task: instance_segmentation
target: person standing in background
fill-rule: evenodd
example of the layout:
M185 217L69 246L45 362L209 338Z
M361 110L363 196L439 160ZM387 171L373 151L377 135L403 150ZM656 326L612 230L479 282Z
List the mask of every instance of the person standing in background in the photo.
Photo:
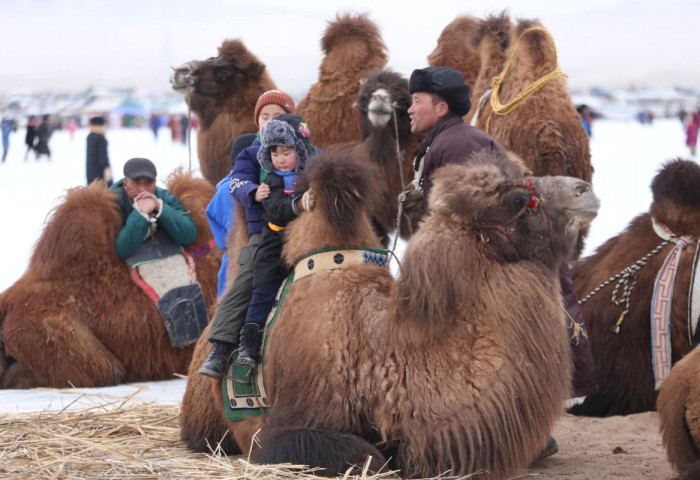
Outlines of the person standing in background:
M9 138L11 133L16 130L15 124L13 119L4 116L0 124L0 128L2 135L2 144L3 150L2 159L2 163L4 163L6 159L9 148Z
M29 116L27 119L27 123L25 139L25 144L27 148L25 155L25 161L27 160L29 152L32 151L36 155L35 147L36 135L36 121L34 116Z
M53 132L50 122L50 115L44 115L40 124L37 129L36 157L38 161L41 155L47 155L49 160L51 160L51 152L48 143Z
M696 148L698 136L698 132L700 128L700 108L694 112L689 113L686 122L686 145L689 147L691 155L694 157L696 154Z
M108 143L106 139L106 122L103 117L98 116L90 119L89 124L90 132L87 137L86 168L86 172L87 184L89 185L96 179L102 179L108 188L112 186L112 176L108 154Z

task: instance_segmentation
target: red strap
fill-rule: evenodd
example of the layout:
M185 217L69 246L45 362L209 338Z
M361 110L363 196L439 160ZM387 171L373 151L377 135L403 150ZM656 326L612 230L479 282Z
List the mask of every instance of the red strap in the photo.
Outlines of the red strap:
M129 268L132 279L153 302L157 304L160 299L160 297L156 291L146 282L143 279L138 272L136 267L130 266Z
M216 246L215 238L211 238L207 243L197 248L190 253L195 260L197 260L211 252Z
M531 194L531 198L529 204L528 202L528 207L530 208L534 208L538 206L539 202L537 198L533 183L531 179L527 177L526 182L527 186Z

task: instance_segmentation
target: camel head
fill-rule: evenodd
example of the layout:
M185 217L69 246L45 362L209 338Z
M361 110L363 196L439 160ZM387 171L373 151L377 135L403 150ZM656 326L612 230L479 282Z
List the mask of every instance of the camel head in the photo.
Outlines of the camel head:
M677 158L664 163L661 169L653 179L651 186L653 197L650 213L653 218L668 227L676 236L691 235L696 237L700 236L700 165L693 161Z
M28 267L38 278L50 279L64 276L68 278L103 271L105 263L120 261L115 252L115 241L122 222L121 214L118 207L116 194L109 191L101 182L97 181L86 187L77 187L68 190L64 201L54 209L41 235L34 248Z
M410 137L410 120L407 111L411 103L411 96L408 90L408 81L399 74L389 69L384 69L370 73L362 83L362 87L355 106L360 113L360 126L363 139L368 137L373 130L380 130L390 124L393 133L395 126L391 119L395 116L400 140L404 140Z
M285 243L283 255L289 264L293 265L302 256L314 250L330 247L339 248L350 248L362 246L381 248L379 240L373 230L369 219L368 206L373 204L373 196L378 189L367 167L356 160L351 149L334 148L325 151L313 159L300 178L296 190L299 195L309 189L314 201L314 207L309 211L304 212L285 229Z
M266 66L251 53L240 40L225 40L219 48L219 55L203 61L193 60L175 68L170 80L173 90L184 94L191 109L198 115L204 126L208 127L216 116L223 111L234 111L242 105L252 109L258 96L265 91L276 87L266 71Z
M588 226L596 216L600 207L600 201L594 193L589 183L574 177L562 176L546 176L544 177L534 177L530 178L537 196L541 202L547 216L552 222L552 228L560 228L564 233L562 239L564 246L569 245L566 258L571 258L580 230Z
M486 252L499 262L511 262L523 260L538 261L552 268L571 254L578 230L592 219L600 205L587 182L561 177L549 177L527 181L522 177L520 168L509 160L507 155L483 150L470 157L468 166L449 165L440 169L434 174L434 187L429 200L430 211L448 224L447 228L472 229L478 236Z

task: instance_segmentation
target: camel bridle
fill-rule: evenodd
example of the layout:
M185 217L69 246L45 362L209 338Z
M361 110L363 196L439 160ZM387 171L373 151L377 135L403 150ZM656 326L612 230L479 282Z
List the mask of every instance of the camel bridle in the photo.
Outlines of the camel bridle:
M528 178L525 181L531 196L529 202L524 206L512 217L507 221L501 224L482 224L470 223L469 226L478 230L487 229L495 230L500 233L515 247L516 246L512 239L507 227L515 222L530 209L536 209L539 205L539 199L537 198L532 180ZM542 215L548 230L549 231L550 226L547 218L540 208L540 215Z

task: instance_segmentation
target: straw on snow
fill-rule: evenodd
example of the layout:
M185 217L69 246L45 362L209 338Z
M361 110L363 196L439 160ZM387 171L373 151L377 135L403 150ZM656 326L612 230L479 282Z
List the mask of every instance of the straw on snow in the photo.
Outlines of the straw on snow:
M178 417L180 409L176 406L130 405L123 399L97 402L93 407L78 410L46 411L38 413L0 414L0 473L3 478L65 479L78 478L122 479L205 478L219 479L318 478L314 469L295 465L255 465L240 457L227 457L213 444L211 454L192 453L179 439ZM354 476L346 474L345 478L366 478L371 479L396 478L396 472L388 472L375 475L368 475L366 465L363 474Z

